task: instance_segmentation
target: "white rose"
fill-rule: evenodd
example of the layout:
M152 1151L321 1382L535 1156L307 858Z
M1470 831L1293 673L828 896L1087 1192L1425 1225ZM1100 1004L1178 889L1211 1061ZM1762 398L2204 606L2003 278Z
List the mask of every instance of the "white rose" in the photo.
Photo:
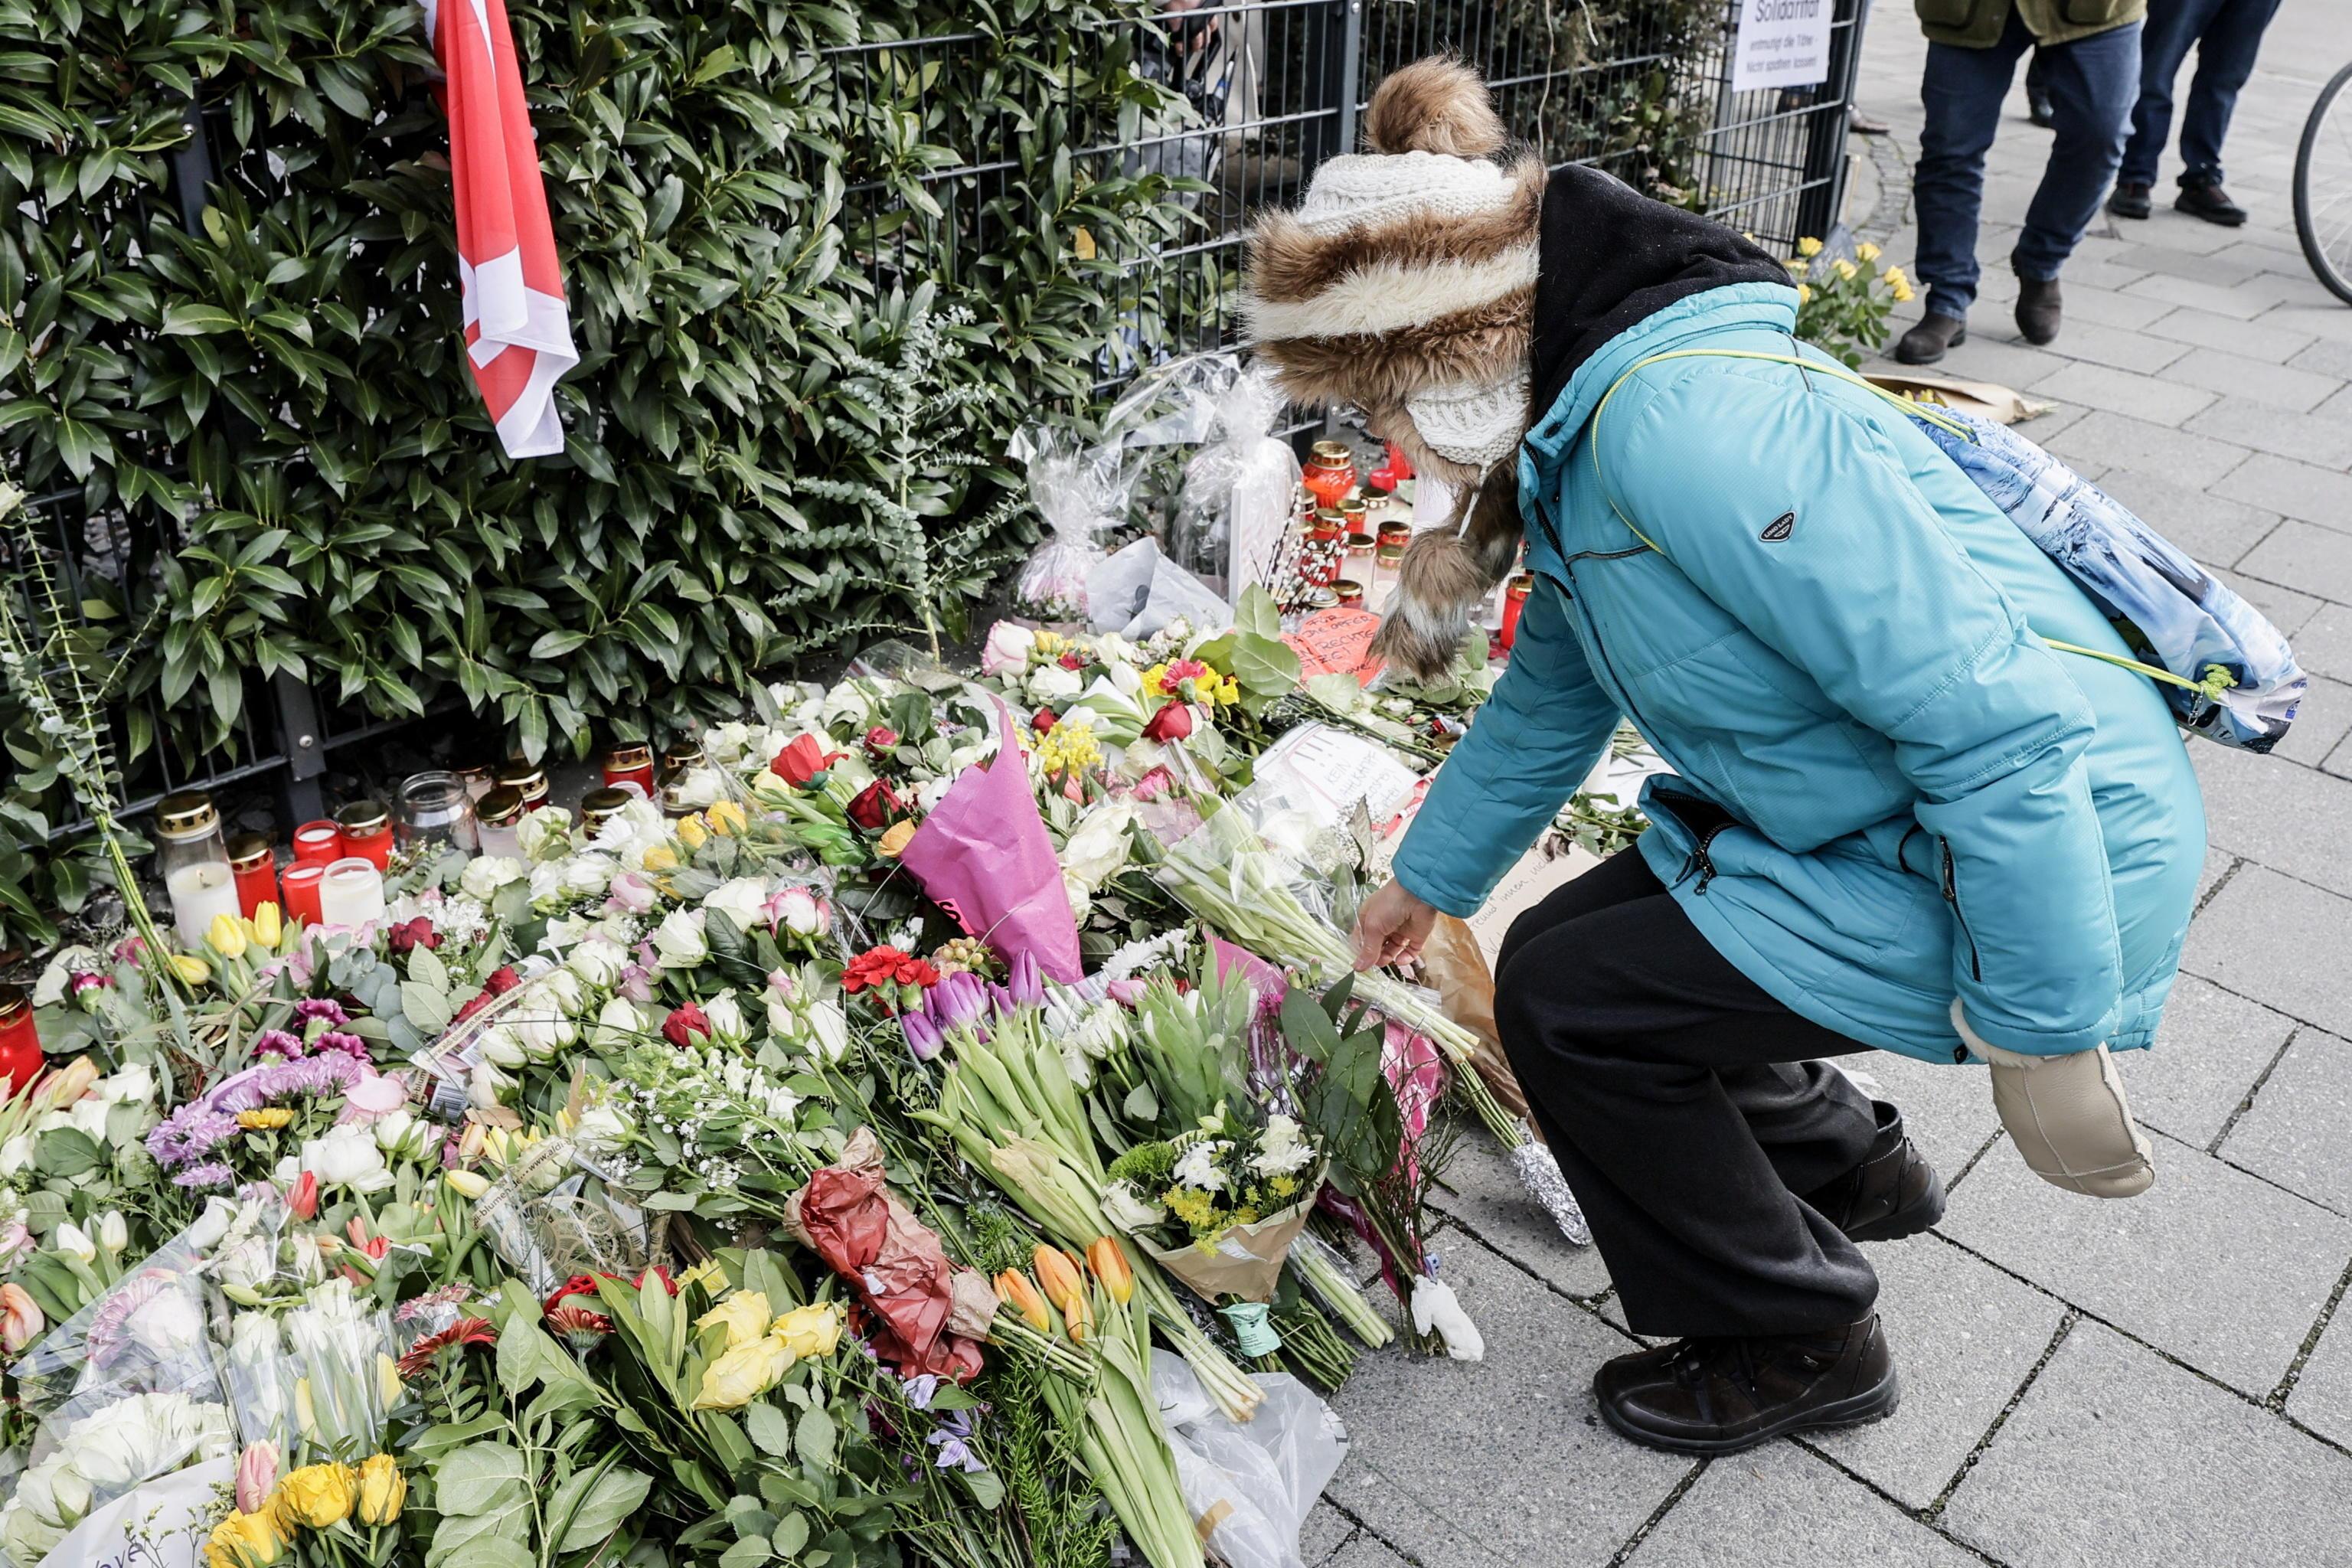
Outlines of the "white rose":
M369 1129L355 1125L339 1125L303 1145L300 1153L301 1168L316 1176L321 1184L345 1186L363 1194L391 1187L394 1180Z
M480 856L467 863L460 876L460 889L467 897L486 902L504 885L526 878L530 869L519 859L495 856Z
M730 721L712 727L702 738L702 748L709 761L719 767L732 768L743 760L753 731L751 725L740 721Z
M748 1040L750 1030L740 1005L732 990L720 993L702 1005L714 1038L721 1043L739 1046Z
M468 1104L476 1110L489 1110L499 1108L503 1095L516 1087L516 1080L493 1063L483 1061L476 1063L469 1073L467 1088Z
M673 911L656 927L650 938L662 964L667 968L693 968L709 957L702 910L677 910Z
M537 811L526 813L516 830L518 843L525 858L536 863L544 863L559 859L572 852L572 816L567 809L546 807Z
M565 1017L576 1017L585 1009L586 994L581 977L571 968L560 968L547 973L533 983L528 994L530 1005L539 1010L552 1012Z
M134 1062L93 1084L91 1092L110 1104L121 1103L142 1105L152 1102L156 1093L155 1079L151 1067L145 1062Z
M785 890L780 900L779 912L782 924L793 934L803 936L815 934L822 927L816 901L804 888L793 888Z
M580 899L604 893L618 863L609 855L594 852L583 852L563 862L562 868L562 884L565 891Z
M1129 1182L1118 1180L1108 1184L1105 1189L1101 1205L1105 1216L1115 1227L1130 1234L1156 1224L1161 1216L1159 1206L1141 1197Z
M937 806L956 781L956 774L952 773L922 782L916 790L917 804L922 812L927 814Z
M524 1051L532 1060L544 1061L550 1059L559 1051L573 1044L579 1037L578 1026L568 1017L549 1010L542 1010L514 1022L515 1037Z
M576 1141L590 1148L604 1148L618 1144L627 1134L628 1125L623 1117L609 1105L599 1103L582 1113L575 1124L573 1135Z
M740 931L748 931L764 922L764 908L769 894L764 878L737 878L722 883L703 900L703 908L722 911Z
M989 631L982 653L982 668L986 674L1017 673L1025 668L1035 647L1035 635L1032 630L1008 621L998 621Z
M670 787L670 792L677 804L699 809L716 803L721 796L722 780L716 769L706 766L690 770L677 779Z
M205 1207L182 1237L192 1250L199 1254L209 1251L226 1234L237 1213L236 1205L226 1198L215 1195L208 1199Z
M814 1053L823 1060L829 1063L839 1062L846 1053L849 1042L845 1016L836 1003L819 999L807 1005L803 1016L811 1035Z
M607 991L619 981L630 955L621 945L603 936L587 938L572 950L566 960L570 971L589 986Z
M1066 868L1061 873L1066 900L1069 904L1073 920L1082 927L1091 912L1091 890L1084 881Z
M550 910L570 900L565 889L562 866L551 862L533 866L528 875L530 897L533 905L544 910Z
M1032 701L1042 704L1058 703L1077 696L1084 689L1084 680L1078 672L1064 668L1057 663L1049 663L1030 673L1026 684L1027 695Z
M1066 841L1060 858L1066 877L1074 877L1088 892L1097 888L1127 865L1131 848L1130 828L1139 809L1130 796L1117 796L1104 802L1090 812Z
M488 1026L476 1038L476 1055L478 1059L494 1063L504 1068L520 1068L529 1059L520 1040L507 1024Z
M21 1132L0 1143L0 1176L12 1176L26 1169L33 1163L35 1152L35 1133Z
M607 1001L600 1012L591 1039L591 1044L600 1048L624 1047L637 1043L653 1027L636 1004L625 997L615 996Z

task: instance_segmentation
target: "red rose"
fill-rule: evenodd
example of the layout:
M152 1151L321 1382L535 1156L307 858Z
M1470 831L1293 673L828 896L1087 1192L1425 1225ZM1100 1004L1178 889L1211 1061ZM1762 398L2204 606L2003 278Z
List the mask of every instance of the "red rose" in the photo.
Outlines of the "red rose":
M481 1012L493 999L489 993L484 992L476 994L461 1005L455 1016L454 1022L465 1022Z
M877 761L898 744L900 738L896 731L885 725L876 725L865 733L862 743L869 755Z
M1085 661L1076 651L1071 650L1061 655L1058 662L1063 668L1075 672L1082 669L1085 666Z
M1171 701L1161 707L1145 725L1142 731L1144 738L1160 743L1186 739L1193 731L1194 721L1189 705L1181 701Z
M826 772L845 753L826 751L814 735L803 733L784 747L770 763L770 772L796 786L805 786Z
M420 946L428 950L437 949L443 939L435 930L429 917L419 916L411 920L393 925L387 932L387 945L394 954L405 955Z
M692 1046L695 1034L708 1038L712 1032L707 1015L698 1005L688 1004L672 1010L664 1020L661 1032L673 1045L682 1048Z
M512 966L502 966L487 977L484 987L487 994L493 996L501 996L513 990L520 984L520 978Z
M545 1300L543 1311L551 1312L570 1297L579 1296L596 1300L598 1276L583 1273L571 1276Z
M849 819L859 827L877 832L886 827L905 810L904 804L886 780L876 779L851 801L846 809Z
M1032 718L1031 726L1037 733L1042 734L1050 731L1057 721L1057 716L1049 709L1041 707Z

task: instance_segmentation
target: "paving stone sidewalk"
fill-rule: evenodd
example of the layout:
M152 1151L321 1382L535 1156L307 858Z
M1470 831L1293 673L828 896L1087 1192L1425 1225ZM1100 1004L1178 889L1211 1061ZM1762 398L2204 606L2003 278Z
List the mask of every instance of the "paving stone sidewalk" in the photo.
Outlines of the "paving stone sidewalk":
M1559 1243L1490 1153L1465 1155L1439 1246L1444 1269L1488 1338L1483 1365L1371 1357L1337 1403L1358 1442L1307 1531L1307 1563L1325 1568L1615 1568L2001 1564L2012 1568L2352 1565L2352 1310L2336 1311L2352 1275L2352 311L2313 281L2295 246L2289 203L2294 146L2318 85L2352 54L2352 6L2340 0L2287 0L2241 103L2229 144L2229 186L2255 215L2244 230L2211 228L2161 206L2147 223L2096 223L2064 275L2067 325L2055 344L2034 349L2014 332L2007 257L2049 146L2014 95L1988 172L1984 293L1949 370L2011 384L2059 406L2026 428L2218 570L2285 630L2315 680L2300 723L2279 756L2257 760L2197 745L2213 846L2180 984L2156 1050L2126 1058L2122 1070L2158 1153L2158 1184L2136 1202L2101 1205L2034 1180L2000 1133L1981 1074L1880 1057L1864 1063L1905 1110L1952 1190L1949 1215L1935 1234L1870 1248L1906 1390L1902 1410L1881 1425L1699 1464L1635 1448L1599 1426L1587 1388L1595 1363L1632 1347L1598 1257ZM1887 145L1854 139L1860 175L1849 213L1899 261L1911 258L1906 174L1917 143L1923 44L1907 5L1885 4L1869 21L1861 107L1895 127Z

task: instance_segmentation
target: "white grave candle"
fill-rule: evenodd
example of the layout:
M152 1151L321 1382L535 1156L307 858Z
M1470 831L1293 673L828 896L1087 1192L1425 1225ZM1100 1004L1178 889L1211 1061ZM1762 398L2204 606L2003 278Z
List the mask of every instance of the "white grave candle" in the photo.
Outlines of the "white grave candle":
M382 918L385 911L383 875L372 862L360 857L346 857L329 865L320 883L320 906L323 924L353 926Z
M171 902L175 931L184 946L191 950L200 947L215 914L239 915L240 906L233 874L226 861L202 861L175 868L166 878L166 888Z

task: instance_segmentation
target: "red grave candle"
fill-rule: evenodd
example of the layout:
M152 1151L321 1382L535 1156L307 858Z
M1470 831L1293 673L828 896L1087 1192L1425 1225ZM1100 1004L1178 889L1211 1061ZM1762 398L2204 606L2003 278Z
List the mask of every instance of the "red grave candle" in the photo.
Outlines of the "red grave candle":
M242 834L230 840L226 848L239 900L240 913L249 920L262 902L278 903L283 908L272 847L267 837L257 834Z
M362 801L345 805L335 814L342 858L367 858L379 871L387 868L394 843L391 817L383 805L376 801Z
M21 988L12 984L0 984L0 1075L7 1079L11 1097L25 1092L46 1068L46 1058L41 1047L29 998Z
M294 861L298 864L315 863L321 866L342 857L341 830L333 819L319 819L305 823L296 829L292 839Z
M321 921L320 889L328 862L320 860L299 860L284 869L281 879L285 901L284 913L288 918L312 924Z

